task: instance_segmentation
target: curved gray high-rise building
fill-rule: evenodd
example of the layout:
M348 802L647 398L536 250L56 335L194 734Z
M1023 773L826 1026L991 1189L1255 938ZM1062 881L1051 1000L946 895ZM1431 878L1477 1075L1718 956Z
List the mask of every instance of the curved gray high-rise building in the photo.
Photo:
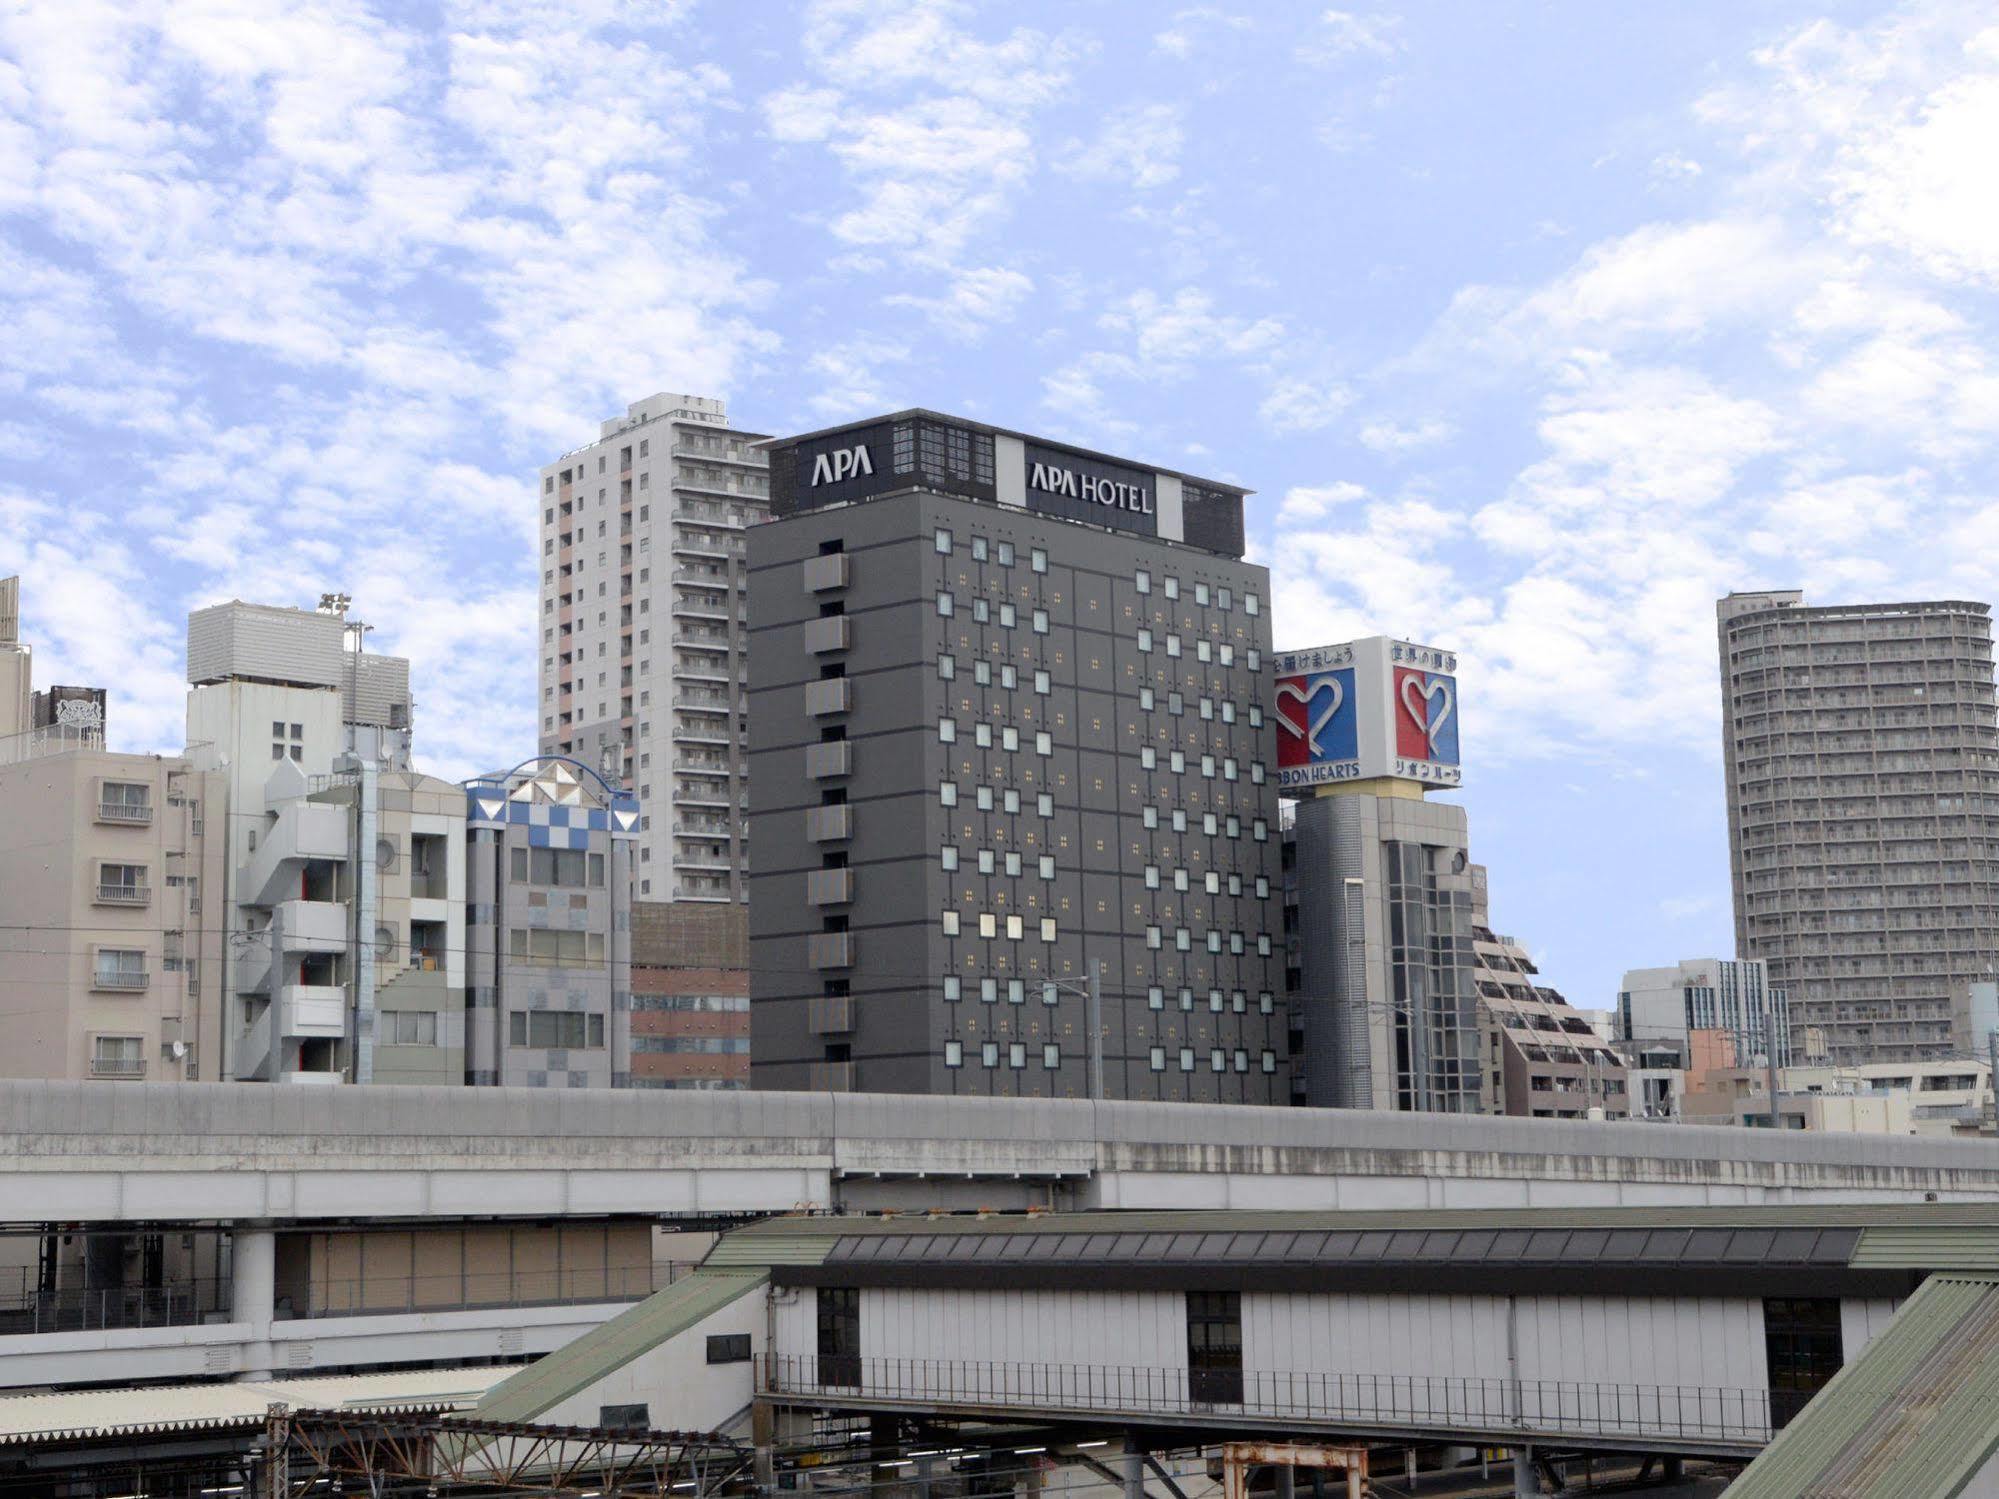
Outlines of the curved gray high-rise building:
M1999 721L1995 706L1990 610L1984 603L1949 601L1808 607L1799 591L1731 594L1717 603L1731 866L1738 956L1766 960L1771 985L1788 991L1803 1050L1821 1044L1835 1063L1912 1060L1951 1051L1951 993L1963 984L1992 974L1999 944Z

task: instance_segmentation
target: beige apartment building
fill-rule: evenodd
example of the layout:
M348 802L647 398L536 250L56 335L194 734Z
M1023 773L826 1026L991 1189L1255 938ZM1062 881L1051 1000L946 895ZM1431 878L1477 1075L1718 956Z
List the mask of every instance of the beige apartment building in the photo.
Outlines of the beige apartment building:
M223 863L220 778L191 770L185 759L107 752L94 732L36 735L36 752L0 764L0 1076L37 1078L216 1079L220 1055L222 938L203 902L220 898Z

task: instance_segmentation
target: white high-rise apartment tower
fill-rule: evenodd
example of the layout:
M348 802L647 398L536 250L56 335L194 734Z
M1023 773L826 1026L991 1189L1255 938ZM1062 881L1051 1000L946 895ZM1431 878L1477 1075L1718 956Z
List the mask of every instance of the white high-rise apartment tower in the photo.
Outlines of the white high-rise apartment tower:
M1730 594L1718 603L1723 732L1737 954L1767 962L1768 983L1788 993L1794 1043L1837 1064L1914 1061L1948 1055L1952 1048L1951 996L1961 985L1991 977L1999 948L1999 750L1990 611L1984 603L1948 600L1809 607L1798 590Z
M632 404L625 415L604 421L597 441L566 454L540 469L542 579L538 684L541 752L575 758L639 794L643 821L633 870L634 896L656 900L728 901L745 899L746 527L768 517L767 462L758 434L732 429L721 400L662 392Z

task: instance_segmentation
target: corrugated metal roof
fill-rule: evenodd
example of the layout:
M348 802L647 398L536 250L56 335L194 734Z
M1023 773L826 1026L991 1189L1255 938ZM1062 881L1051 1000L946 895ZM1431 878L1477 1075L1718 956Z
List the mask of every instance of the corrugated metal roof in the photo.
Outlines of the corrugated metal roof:
M1726 1499L1943 1499L1956 1495L1999 1445L1999 1275L1933 1275L1910 1297L1884 1332L1830 1382L1726 1492Z
M458 1409L472 1405L490 1386L518 1371L512 1367L418 1370L362 1375L77 1391L0 1397L0 1446L128 1432L151 1432L255 1425L264 1421L269 1405L280 1402L296 1409Z
M1783 1228L1788 1227L1939 1230L1999 1231L1999 1202L1909 1203L1597 1207L1335 1211L1193 1209L1170 1211L1134 1210L1020 1214L797 1215L763 1220L733 1231L723 1242L775 1236L837 1237L878 1233L1048 1233L1273 1231L1407 1229ZM1979 1237L1966 1237L1966 1248L1976 1245Z
M528 1422L616 1369L767 1282L768 1272L757 1268L712 1268L704 1266L530 1365L489 1390L472 1413L482 1420Z
M782 1231L777 1233L759 1232L753 1227L726 1234L718 1240L703 1262L704 1267L759 1267L777 1265L814 1265L822 1263L841 1236L840 1220L817 1219L817 1232Z
M1945 1268L1968 1271L1999 1271L1999 1235L1988 1228L1947 1223L1924 1226L1885 1226L1864 1228L1850 1264L1858 1268Z

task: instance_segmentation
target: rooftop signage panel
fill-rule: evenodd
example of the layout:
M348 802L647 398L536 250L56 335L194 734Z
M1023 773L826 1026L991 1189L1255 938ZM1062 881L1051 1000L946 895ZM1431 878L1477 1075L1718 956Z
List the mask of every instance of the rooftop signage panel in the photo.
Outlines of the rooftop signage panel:
M1278 777L1280 789L1303 790L1350 781L1396 777L1443 789L1461 786L1456 658L1450 651L1386 637L1372 637L1343 644L1276 654L1270 708L1278 730Z
M1243 489L929 412L915 410L769 443L772 513L777 517L919 487L1238 557L1243 554Z

